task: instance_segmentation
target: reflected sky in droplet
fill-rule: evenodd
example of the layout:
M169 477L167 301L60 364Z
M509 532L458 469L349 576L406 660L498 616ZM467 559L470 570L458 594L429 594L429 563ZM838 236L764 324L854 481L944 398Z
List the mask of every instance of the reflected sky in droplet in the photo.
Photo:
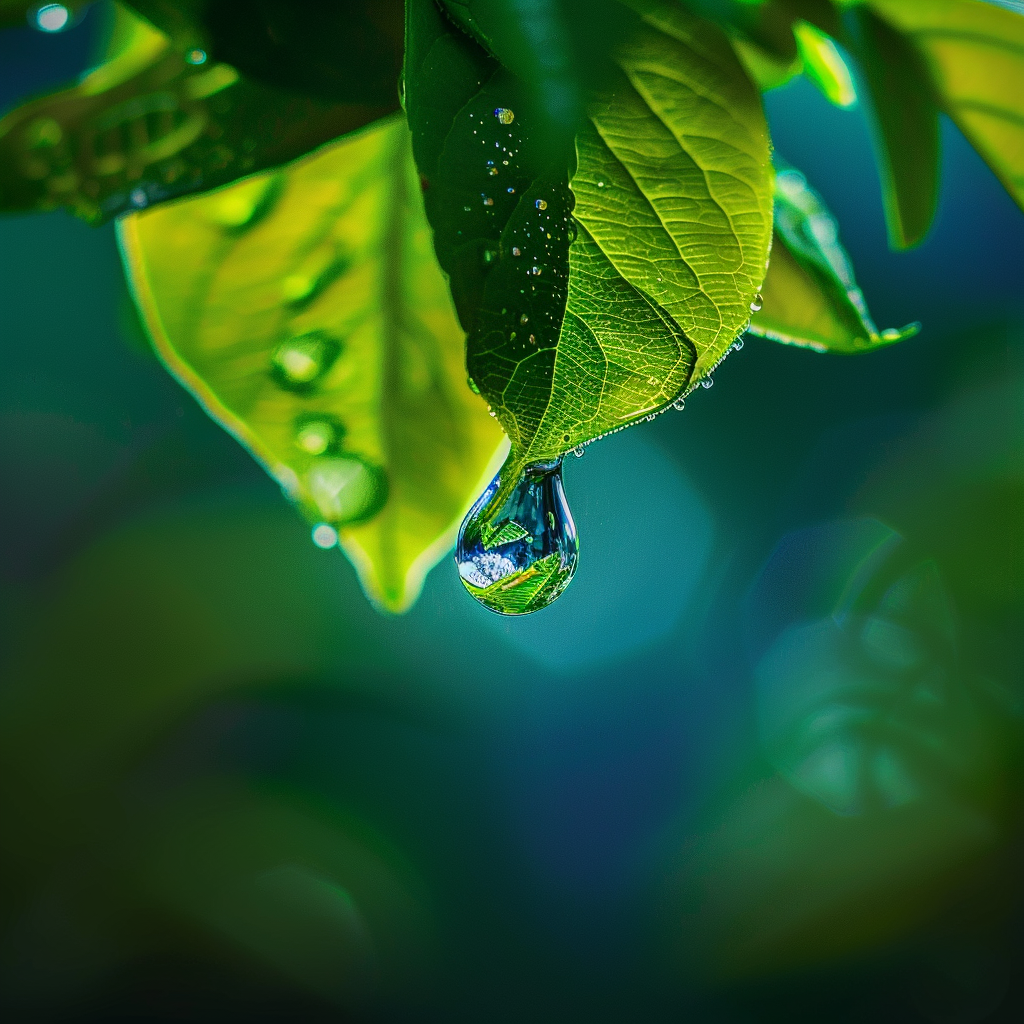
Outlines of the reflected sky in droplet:
M588 446L586 458L565 464L565 492L576 522L581 546L580 564L572 583L555 604L534 615L512 621L487 615L488 625L525 654L551 668L568 670L623 655L656 641L671 630L699 582L712 546L714 534L712 516L675 464L637 427Z

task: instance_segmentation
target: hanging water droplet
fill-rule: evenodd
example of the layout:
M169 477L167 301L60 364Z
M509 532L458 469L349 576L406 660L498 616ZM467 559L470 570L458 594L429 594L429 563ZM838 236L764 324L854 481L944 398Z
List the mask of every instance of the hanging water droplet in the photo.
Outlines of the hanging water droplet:
M321 516L330 523L345 524L364 521L372 517L383 505L387 497L387 479L383 470L354 455L324 459L315 463L304 477L305 488Z
M548 205L547 201L543 199L537 199L535 202L536 209L541 210L546 210Z
M491 505L500 485L501 473L495 478L475 504L461 526L456 547L455 560L463 584L473 597L490 610L507 615L527 614L545 607L554 601L567 586L575 570L578 557L578 542L575 526L564 493L561 476L561 459L528 466L508 496L498 508Z
M702 388L707 389L711 388L714 382L712 377L707 377L702 379L700 383Z
M511 109L500 107L494 109L494 115L502 125L506 125L511 124L514 120L515 115Z
M338 447L345 434L345 427L338 418L328 415L312 414L299 420L296 429L295 444L303 451L311 455L318 456Z
M572 449L572 454L577 458L582 458L585 453L585 449L584 445L579 445Z
M677 398L672 404L672 408L677 411L683 411L685 406L685 398Z
M481 393L479 387L473 379L472 377L467 377L467 384L470 389L473 393L478 395Z
M732 348L737 351L741 350L744 346L744 340L741 335L733 342Z
M320 332L316 332L290 339L280 344L271 357L271 374L280 386L293 391L304 391L313 387L329 370L340 353L342 347L338 341Z
M763 296L759 291L750 306L751 313L757 313L763 308Z

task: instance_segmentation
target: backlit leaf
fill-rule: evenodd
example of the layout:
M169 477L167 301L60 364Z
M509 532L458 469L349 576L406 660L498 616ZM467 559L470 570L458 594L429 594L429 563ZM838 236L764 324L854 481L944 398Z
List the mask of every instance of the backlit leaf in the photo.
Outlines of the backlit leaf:
M671 5L636 3L635 33L616 58L618 67L606 90L592 97L585 126L576 138L576 165L569 190L567 169L538 147L519 81L471 41L445 24L428 1L411 4L405 97L419 165L428 182L427 205L440 262L450 276L457 307L468 334L468 370L512 441L507 487L526 463L546 459L667 407L716 364L745 325L764 274L771 224L771 173L767 136L759 98L721 31Z
M328 102L272 88L245 79L229 64L208 62L205 51L178 45L140 20L121 12L130 23L118 44L119 56L85 76L77 86L24 104L0 120L0 212L66 208L93 223L179 195L224 184L243 175L281 164L390 112L397 106L397 99L385 105Z
M837 224L828 209L799 172L787 167L777 174L775 201L775 237L767 275L762 291L763 307L753 316L749 330L752 334L821 351L848 353L869 351L916 335L920 325L912 324L900 330L889 329L879 332L870 316L862 293L855 281L851 263L839 240Z
M904 33L924 62L943 110L952 118L1020 206L1024 207L1024 16L1010 9L977 0L922 0L913 4L897 0L871 0L870 6L881 18Z
M481 401L464 385L463 338L431 249L403 119L392 119L278 172L265 173L224 189L123 219L119 226L125 260L145 322L165 363L211 413L254 453L312 520L336 527L370 597L388 609L401 611L415 600L426 572L450 545L458 519L481 488L502 437Z

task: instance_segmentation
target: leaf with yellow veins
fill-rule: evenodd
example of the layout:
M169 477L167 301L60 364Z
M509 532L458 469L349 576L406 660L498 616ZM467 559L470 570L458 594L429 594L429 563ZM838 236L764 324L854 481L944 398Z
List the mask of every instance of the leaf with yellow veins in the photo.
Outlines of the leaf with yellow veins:
M444 279L434 257L404 119L395 116L279 171L258 175L229 187L124 218L118 224L123 256L144 321L165 364L215 418L251 450L313 521L334 527L370 598L389 611L403 611L416 599L427 571L449 547L461 517L492 474L506 443L483 401L466 386L464 342Z

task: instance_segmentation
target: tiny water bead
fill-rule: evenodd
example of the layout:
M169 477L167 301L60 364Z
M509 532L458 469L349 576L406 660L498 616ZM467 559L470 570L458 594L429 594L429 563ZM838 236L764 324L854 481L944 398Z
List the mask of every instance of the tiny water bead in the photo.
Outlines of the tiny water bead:
M500 485L500 472L471 509L459 531L455 559L463 585L474 598L490 610L505 615L527 614L545 608L559 596L571 579L578 561L578 541L575 525L564 494L560 459L528 466L508 497L499 508L490 507Z
M334 527L326 523L319 523L312 530L311 537L314 544L319 548L326 550L330 549L337 545L339 537L337 532Z
M502 125L506 125L511 124L515 118L515 114L510 108L499 107L494 109L494 115Z
M763 307L763 297L759 291L750 305L750 309L752 313L758 313Z
M296 427L295 444L303 451L311 455L318 456L338 448L345 434L345 427L336 417L313 414L299 420Z
M342 347L338 341L320 332L315 332L290 339L278 346L271 358L271 373L277 383L285 389L299 392L311 389L325 376L340 353Z
M702 388L707 389L711 388L714 383L713 377L707 377L702 379L700 383Z
M198 48L194 48L186 53L185 58L186 62L192 65L197 66L206 63L208 56L205 50Z
M548 204L546 200L542 199L537 199L535 202L535 208L542 211L547 209Z
M30 22L40 31L48 33L59 33L69 26L70 14L68 8L60 4L43 4L36 8Z

